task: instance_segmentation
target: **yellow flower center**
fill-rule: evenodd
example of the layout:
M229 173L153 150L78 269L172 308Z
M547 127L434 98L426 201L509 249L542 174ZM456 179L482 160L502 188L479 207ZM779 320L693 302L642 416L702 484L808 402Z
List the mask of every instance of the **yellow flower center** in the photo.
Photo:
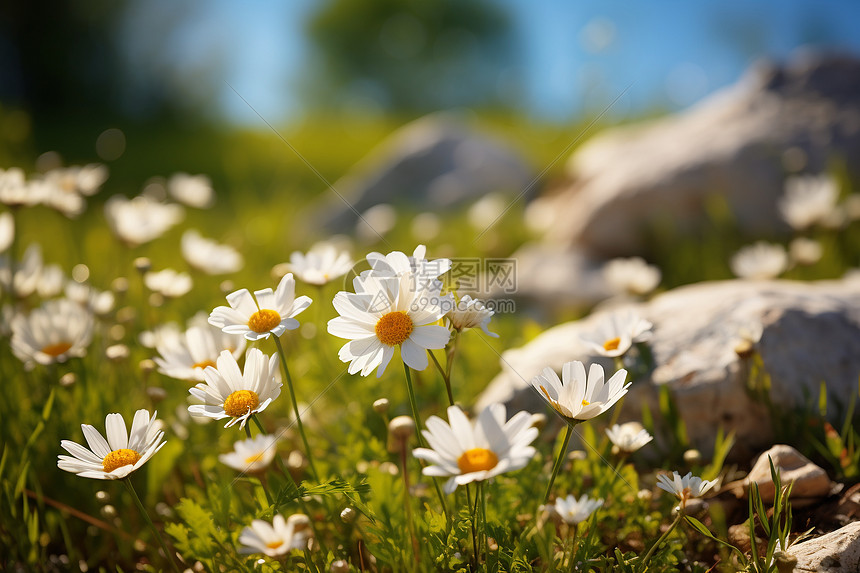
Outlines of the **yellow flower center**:
M498 463L498 458L496 454L490 450L483 448L474 448L464 452L457 460L458 467L464 474L479 471L485 471L494 468Z
M270 549L276 549L283 545L285 543L281 540L276 540L278 541L273 541L266 544L266 547Z
M134 464L141 459L141 455L137 452L130 449L119 449L112 451L104 457L102 462L104 471L109 473L121 467Z
M253 331L260 334L270 331L280 324L281 320L281 316L276 311L269 309L260 309L249 317L247 325Z
M375 332L378 339L383 343L389 346L399 345L408 339L413 330L414 326L411 318L404 311L395 311L388 313L380 318L375 327Z
M260 461L264 458L262 453L257 453L259 454L255 454L248 457L244 460L246 464L252 464Z
M214 361L210 360L204 360L204 361L196 363L192 365L192 369L197 368L204 369L210 366L212 367L216 367L216 363Z
M582 401L582 405L585 406L591 405L590 404L590 402L584 399Z
M618 349L621 340L620 337L615 337L604 342L603 346L606 351L613 351Z
M69 350L72 346L72 344L67 342L57 342L59 343L49 344L45 346L41 349L41 352L48 355L52 357L57 357L63 354Z
M224 402L223 407L226 414L232 417L239 417L244 415L256 408L259 404L259 400L258 396L255 392L248 390L239 390L230 394Z

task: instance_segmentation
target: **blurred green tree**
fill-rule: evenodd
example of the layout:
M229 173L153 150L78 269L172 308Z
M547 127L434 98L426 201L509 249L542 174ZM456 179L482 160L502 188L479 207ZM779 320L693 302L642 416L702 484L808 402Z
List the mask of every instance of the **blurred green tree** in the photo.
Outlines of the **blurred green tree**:
M309 37L316 50L307 84L308 101L311 107L374 107L391 111L418 113L458 106L507 107L514 105L518 98L511 73L512 39L508 17L499 5L482 0L330 0L310 18L308 26Z

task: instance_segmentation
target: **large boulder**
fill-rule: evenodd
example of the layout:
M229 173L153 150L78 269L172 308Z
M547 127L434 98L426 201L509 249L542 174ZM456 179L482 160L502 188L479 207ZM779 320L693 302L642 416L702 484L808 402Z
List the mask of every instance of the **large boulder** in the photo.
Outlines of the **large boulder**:
M796 544L788 549L788 553L798 559L794 570L800 572L806 571L824 573L855 573L860 570L860 521L856 521L825 535Z
M772 442L768 408L749 392L750 367L756 355L743 347L750 344L771 376L769 399L785 412L804 405L809 397L815 397L823 380L834 403L846 404L851 393L856 392L860 365L860 282L856 279L807 283L788 281L727 281L687 285L662 294L647 303L635 304L612 310L632 309L653 323L653 334L649 344L655 367L635 380L621 410L621 420L639 420L643 401L656 411L658 386L667 386L677 405L692 443L705 453L712 451L715 432L720 427L735 431L738 441L733 455L745 460ZM595 312L587 318L553 327L522 347L502 353L501 372L478 398L477 409L497 400L508 404L511 411L523 409L542 413L547 406L527 382L547 366L558 371L569 360L597 361L578 340L579 334L592 330L610 310ZM604 368L612 368L611 362L603 361Z
M775 207L787 175L793 172L820 172L831 166L834 160L846 160L849 169L858 170L860 154L860 60L846 56L818 56L806 53L782 67L761 64L751 69L739 83L715 94L682 113L639 124L605 130L578 149L566 165L572 182L567 190L542 200L552 204L544 210L554 212L556 224L548 224L547 243L580 246L605 257L642 254L646 230L656 225L675 225L680 231L697 229L706 219L711 196L723 196L740 228L757 236L786 228Z
M456 114L438 113L421 118L402 127L371 152L333 186L341 197L330 197L321 210L324 227L339 232L350 229L357 219L357 215L380 203L404 204L417 209L446 209L494 192L506 192L514 196L528 190L533 178L532 171L517 153L500 142L474 132Z

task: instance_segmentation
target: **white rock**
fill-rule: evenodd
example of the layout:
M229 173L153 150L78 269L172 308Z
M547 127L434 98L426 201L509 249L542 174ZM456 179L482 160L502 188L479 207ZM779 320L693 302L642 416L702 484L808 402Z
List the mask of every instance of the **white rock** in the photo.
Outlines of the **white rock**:
M641 254L645 229L654 225L675 225L681 232L697 230L706 219L709 196L723 197L740 229L757 236L780 229L788 230L776 207L788 172L816 173L826 170L835 157L858 157L860 144L860 61L847 56L796 58L784 67L757 65L739 83L708 98L682 113L640 124L606 130L581 146L568 162L568 171L573 180L569 190L545 200L554 204L555 222L548 222L547 241L568 245L577 245L604 256L625 256Z
M668 385L684 419L692 445L707 455L712 451L715 432L719 426L735 431L738 441L732 453L744 460L772 443L767 407L750 397L747 387L750 358L741 357L736 350L740 342L756 333L749 342L760 354L765 367L772 377L770 398L775 405L786 409L804 404L807 396L816 396L822 379L826 381L831 400L846 403L851 392L856 392L857 377L860 372L860 282L848 280L807 283L788 281L732 281L693 284L663 293L647 303L626 305L654 324L650 348L656 365L652 372L635 381L624 403L622 419L640 419L643 400L649 402L652 412L657 412L657 385ZM590 330L603 313L597 312L586 318L551 328L523 347L504 352L500 361L502 371L478 398L477 409L493 401L508 402L511 411L522 409L543 413L545 404L527 382L547 366L558 370L569 360L594 361L578 341L578 334ZM611 362L603 361L604 368L612 368Z
M860 570L860 521L855 521L837 530L822 536L799 543L789 548L788 553L796 557L798 561L794 571L811 571L827 573L855 573Z
M775 489L770 470L770 459L779 473L781 484L785 486L792 482L791 498L793 506L798 507L800 503L805 505L827 496L831 488L831 482L825 470L815 464L791 446L778 444L761 454L753 466L745 481L745 489L749 489L752 483L756 483L763 501L767 503L772 503L775 495Z

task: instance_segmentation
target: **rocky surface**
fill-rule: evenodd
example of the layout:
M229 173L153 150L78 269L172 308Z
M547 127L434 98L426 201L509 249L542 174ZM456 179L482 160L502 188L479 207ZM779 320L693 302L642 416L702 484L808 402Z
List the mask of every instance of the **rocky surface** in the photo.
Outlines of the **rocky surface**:
M547 243L581 247L603 256L642 254L644 229L655 224L670 224L682 230L696 230L706 218L706 205L713 194L724 198L741 228L756 236L784 227L775 203L782 193L786 175L797 172L817 173L828 168L834 160L860 157L860 61L852 57L798 55L784 67L762 64L755 67L737 84L710 97L686 111L649 122L605 130L578 149L567 164L572 183L567 191L543 200L553 204L546 210L555 213L555 222L548 225ZM857 169L856 162L848 164L849 169Z
M794 571L811 571L829 573L855 573L860 570L860 521L855 521L831 533L805 541L790 547L788 553L798 559Z
M667 385L685 422L691 442L705 453L711 452L717 427L736 431L737 441L732 456L746 460L773 443L767 408L748 392L749 371L756 351L771 377L770 400L778 407L788 409L806 404L807 396L817 396L820 381L825 380L832 401L846 403L851 392L855 392L860 368L860 282L856 279L807 283L787 281L726 281L691 285L665 292L647 303L628 305L654 324L650 346L655 368L635 380L623 406L621 420L640 420L643 401L657 413L657 388ZM546 405L527 382L548 365L558 371L569 360L595 361L578 341L578 334L592 330L608 311L597 311L587 318L553 327L522 347L504 352L500 362L502 371L478 398L476 409L496 400L508 403L510 412L521 408L544 413ZM609 361L602 361L606 368L613 367Z
M748 491L753 483L757 484L762 500L766 503L772 503L775 496L775 487L772 479L769 460L772 460L774 467L779 472L781 483L785 485L792 484L790 498L794 507L810 504L820 500L830 494L832 484L825 470L815 464L791 446L778 443L760 455L747 476L744 490Z
M340 232L349 231L357 220L356 211L361 213L380 203L405 204L416 209L445 209L493 192L506 192L514 196L523 192L533 180L532 171L516 153L499 142L471 131L457 115L440 113L421 118L403 127L390 136L333 186L352 208L339 197L330 197L318 216L329 230Z

